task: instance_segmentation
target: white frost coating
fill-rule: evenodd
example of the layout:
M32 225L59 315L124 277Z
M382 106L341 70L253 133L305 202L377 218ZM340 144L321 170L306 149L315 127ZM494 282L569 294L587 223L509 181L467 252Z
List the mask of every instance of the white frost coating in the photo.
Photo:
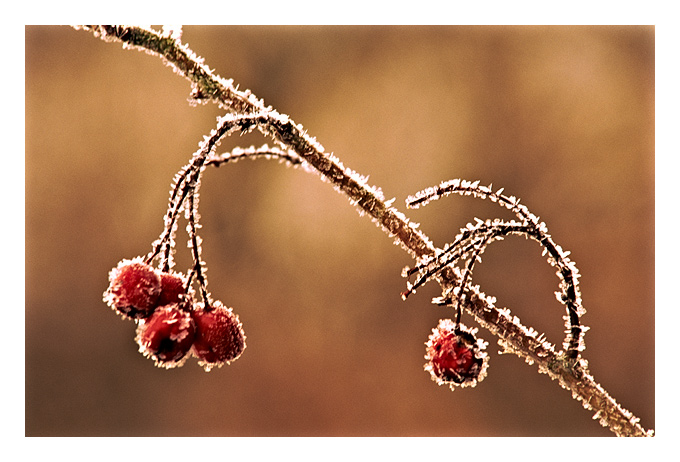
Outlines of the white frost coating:
M182 32L182 25L163 25L161 34L162 36L170 38L179 42L181 40ZM203 64L203 58L196 58L196 60L199 64Z

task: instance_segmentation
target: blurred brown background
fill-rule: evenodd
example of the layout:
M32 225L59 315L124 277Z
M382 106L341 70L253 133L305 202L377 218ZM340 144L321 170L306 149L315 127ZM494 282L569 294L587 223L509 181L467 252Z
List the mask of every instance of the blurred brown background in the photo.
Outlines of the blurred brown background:
M207 374L191 358L183 368L163 371L137 353L132 322L120 320L101 300L109 271L121 259L146 254L161 231L170 182L221 113L214 105L191 107L187 102L189 84L154 57L102 42L86 32L60 27L26 27L26 436L610 436L570 394L515 356L498 355L494 336L481 330L491 349L490 375L476 388L452 391L436 385L423 370L424 343L437 320L454 314L430 303L438 288L431 284L403 303L398 295L406 285L399 272L411 259L343 197L317 177L267 161L245 162L206 172L200 194L204 249L212 295L235 308L244 324L249 346L238 362ZM420 210L406 211L402 204L408 194L450 178L478 179L516 196L547 224L553 236L579 266L586 316L586 357L597 380L649 428L654 426L654 27L229 27L185 27L182 38L221 75L231 78L301 124L346 165L366 175L436 242L443 246L472 218L508 217L506 210L469 198L450 197ZM473 279L523 320L561 345L564 310L553 298L559 282L536 244L517 237L490 246ZM254 134L224 141L223 148L269 142ZM186 234L178 233L178 270L187 269ZM467 314L462 322L475 325Z

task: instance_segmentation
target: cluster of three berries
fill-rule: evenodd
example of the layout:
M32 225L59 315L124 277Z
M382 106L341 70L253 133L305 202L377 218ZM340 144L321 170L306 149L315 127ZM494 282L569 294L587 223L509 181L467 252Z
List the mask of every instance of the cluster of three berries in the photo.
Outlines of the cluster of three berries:
M245 337L238 315L218 301L214 301L207 306L203 303L196 303L185 286L185 279L180 273L164 272L155 269L139 258L131 260L123 260L109 274L110 285L104 294L104 301L124 318L135 320L138 324L136 339L141 353L153 359L157 366L168 368L181 366L191 354L195 356L206 371L237 359L245 348Z

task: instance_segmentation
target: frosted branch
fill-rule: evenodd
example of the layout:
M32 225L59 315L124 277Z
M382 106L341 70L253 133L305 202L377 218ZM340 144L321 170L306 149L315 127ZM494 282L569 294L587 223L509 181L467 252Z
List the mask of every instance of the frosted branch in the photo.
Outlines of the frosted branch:
M268 156L282 159L294 165L304 164L320 175L321 179L332 184L335 189L346 196L362 215L367 215L390 237L419 262L440 262L432 267L426 265L427 280L434 276L446 294L465 286L466 297L460 300L460 307L471 315L483 326L499 338L499 344L508 352L512 352L556 380L588 409L593 410L599 422L621 436L651 436L640 424L639 420L619 405L589 374L586 361L573 354L581 350L571 343L564 351L557 351L534 330L525 326L506 309L496 308L493 297L486 296L477 286L468 285L469 275L465 275L440 257L471 254L475 260L484 245L503 234L499 225L482 240L470 233L467 239L444 250L436 248L426 235L402 213L387 201L379 188L369 185L364 177L344 166L338 158L328 152L298 124L267 106L249 91L238 91L232 80L219 77L186 45L181 42L179 32L160 33L146 28L130 26L79 26L105 41L122 43L124 48L135 48L161 57L163 61L191 83L191 97L193 101L213 101L228 113L200 146L189 165L176 176L163 232L148 259L156 257L164 248L165 266L171 266L171 244L178 214L183 207L189 207L189 221L195 225L194 201L201 174L206 165L219 165L246 157ZM566 255L552 240L538 220L514 198L504 196L478 184L455 180L424 191L409 199L409 206L416 207L442 196L453 193L473 195L490 199L513 211L522 222L507 229L507 233L516 232L519 226L525 226L528 234L539 241L548 251L563 280L571 326L579 327L580 297L576 289L575 272ZM235 131L247 131L255 128L273 139L277 146L259 151L233 151L225 156L215 156L214 150L220 139ZM198 240L193 245L195 260L194 274L200 279L202 275ZM195 227L190 224L190 234L196 232ZM580 330L571 337L580 339Z

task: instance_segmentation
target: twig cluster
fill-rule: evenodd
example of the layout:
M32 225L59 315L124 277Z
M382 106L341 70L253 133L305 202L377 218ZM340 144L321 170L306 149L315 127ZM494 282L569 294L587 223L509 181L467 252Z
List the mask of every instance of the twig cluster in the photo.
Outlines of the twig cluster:
M583 341L583 333L587 328L580 325L579 317L586 312L581 303L581 298L578 286L578 269L568 257L569 253L564 251L556 244L548 233L546 225L542 222L514 197L504 196L502 188L494 192L490 186L480 186L479 181L473 182L456 179L422 191L407 198L406 205L410 208L417 208L426 205L432 201L451 194L470 195L497 203L513 212L520 221L508 221L497 219L484 221L477 219L475 224L470 223L460 231L453 242L431 256L426 256L420 259L420 263L413 268L405 268L403 274L406 278L417 274L414 284L408 283L408 289L401 294L404 300L418 288L435 277L442 270L455 264L459 261L465 262L460 275L458 284L454 287L447 289L441 297L434 300L436 304L444 305L451 304L457 309L456 321L460 323L461 308L465 303L466 294L471 284L471 278L475 263L481 262L481 255L489 244L510 235L521 235L537 241L543 248L543 254L551 265L557 267L557 274L560 279L560 291L556 292L557 300L567 307L566 324L566 336L563 346L566 352L566 357L574 362L574 367L579 367L578 361L580 354L585 348Z
M217 128L212 130L211 134L200 143L199 148L193 155L190 163L183 167L175 176L167 210L164 220L164 229L159 238L152 245L152 250L146 258L146 263L151 263L156 257L160 259L159 267L166 272L174 267L173 254L175 250L175 237L178 226L178 217L184 210L187 223L188 238L194 265L187 276L187 290L195 280L198 284L201 298L209 305L209 297L205 264L201 257L201 239L198 232L200 226L198 208L199 196L198 192L201 182L202 173L208 165L218 166L246 158L259 158L280 159L292 165L298 165L303 162L294 152L286 151L276 147L272 148L264 145L259 148L237 148L230 152L219 155L215 153L221 139L235 132L245 133L267 120L267 116L259 114L243 116L228 114L220 118Z

